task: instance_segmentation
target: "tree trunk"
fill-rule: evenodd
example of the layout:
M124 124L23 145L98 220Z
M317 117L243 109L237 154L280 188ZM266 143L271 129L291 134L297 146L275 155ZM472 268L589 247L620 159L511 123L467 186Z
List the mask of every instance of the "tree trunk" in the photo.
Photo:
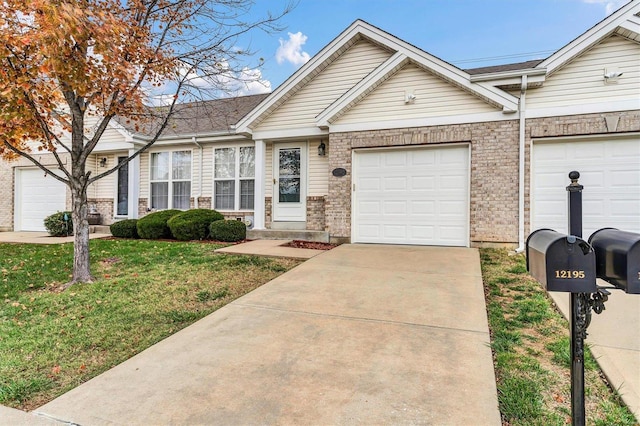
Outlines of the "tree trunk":
M72 214L74 229L74 257L72 281L68 284L94 282L90 270L89 231L87 198L85 186L77 183L72 185Z

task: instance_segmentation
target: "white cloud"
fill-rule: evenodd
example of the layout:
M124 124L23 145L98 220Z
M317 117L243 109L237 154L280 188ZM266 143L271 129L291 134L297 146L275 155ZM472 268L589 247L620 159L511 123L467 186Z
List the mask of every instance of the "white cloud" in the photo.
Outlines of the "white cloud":
M281 64L286 61L298 66L306 63L310 59L310 55L302 50L302 46L306 43L308 37L300 32L294 33L288 33L289 39L287 40L280 39L279 41L280 45L276 52L276 59L279 64Z
M609 15L630 1L628 0L582 0L586 3L591 4L601 4L605 6L606 14Z

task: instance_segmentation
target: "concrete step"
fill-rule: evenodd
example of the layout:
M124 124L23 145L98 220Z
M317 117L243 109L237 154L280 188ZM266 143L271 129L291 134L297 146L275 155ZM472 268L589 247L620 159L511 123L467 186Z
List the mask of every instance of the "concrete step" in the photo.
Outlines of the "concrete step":
M247 234L246 238L250 240L268 239L285 240L297 240L318 242L329 243L329 233L325 231L299 230L276 230L272 229L260 230L251 229L247 230Z
M101 233L110 234L110 227L107 225L90 225L90 233Z

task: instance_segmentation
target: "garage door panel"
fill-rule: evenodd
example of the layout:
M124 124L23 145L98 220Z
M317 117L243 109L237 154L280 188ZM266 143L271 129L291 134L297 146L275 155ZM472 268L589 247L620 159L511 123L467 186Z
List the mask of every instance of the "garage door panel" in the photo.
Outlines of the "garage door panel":
M406 191L408 187L407 182L407 177L392 177L388 178L383 178L383 191Z
M547 227L563 232L567 232L567 194L565 188L569 184L568 173L574 169L581 173L580 182L585 188L582 194L583 202L583 235L588 237L594 231L603 227L614 227L640 233L640 139L636 138L592 141L562 141L550 143L534 143L532 153L531 230Z
M44 224L44 219L48 216L52 214L65 209L66 199L66 186L61 182L49 175L45 175L40 169L16 169L16 191L15 228L19 231L46 231Z
M468 146L450 147L428 147L391 150L363 151L354 153L354 181L356 189L354 194L353 235L354 242L448 245L468 246ZM369 189L373 186L366 182L373 176L381 177L382 184L379 191ZM381 201L382 209L378 212L373 206L375 201ZM378 169L363 166L371 164L382 164Z

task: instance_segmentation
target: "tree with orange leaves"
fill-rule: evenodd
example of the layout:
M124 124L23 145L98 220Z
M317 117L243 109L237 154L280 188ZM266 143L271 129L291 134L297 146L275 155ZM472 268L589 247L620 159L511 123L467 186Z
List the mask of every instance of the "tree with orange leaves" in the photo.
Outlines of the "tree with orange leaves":
M150 147L161 136L179 101L210 98L212 93L202 94L202 87L189 83L195 76L215 82L218 74L229 71L229 65L251 52L238 51L233 46L239 36L253 30L276 31L278 20L294 6L286 3L281 12L252 22L245 21L252 4L252 0L1 0L0 8L0 156L6 159L24 157L48 174L68 185L72 196L72 217L75 229L73 274L70 284L93 281L90 271L87 189L90 184L112 173ZM153 119L154 131L148 143L123 162L94 177L85 165L110 122L115 117L144 125L146 120ZM169 103L159 111L148 106L149 92L159 92ZM57 166L51 168L32 155L34 150L52 155ZM98 124L89 130L85 124L89 116L99 117ZM225 88L212 86L216 94Z

